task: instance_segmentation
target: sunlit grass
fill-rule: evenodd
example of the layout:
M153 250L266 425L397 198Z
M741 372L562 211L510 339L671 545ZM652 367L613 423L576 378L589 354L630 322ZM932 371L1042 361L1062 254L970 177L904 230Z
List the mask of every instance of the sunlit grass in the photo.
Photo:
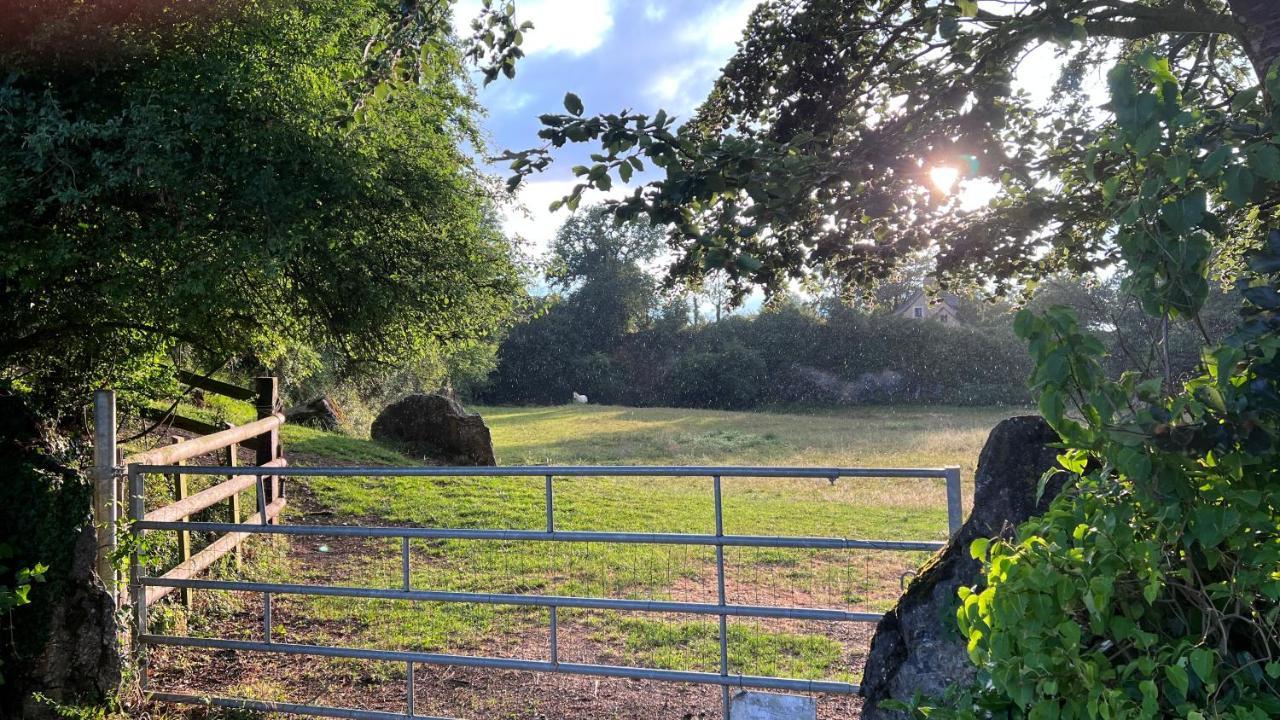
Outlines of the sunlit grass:
M969 485L979 449L991 427L1016 411L984 408L864 408L807 414L751 413L586 406L546 408L475 408L489 422L500 464L660 464L927 467L959 464ZM412 542L412 586L417 589L571 595L714 602L714 550L709 547L456 541ZM945 539L945 490L940 480L818 480L725 478L724 529L731 534L784 534L886 539ZM296 501L288 508L285 521L434 527L544 529L544 478L389 478L358 476L292 478ZM327 598L277 597L280 640L484 654L517 654L546 628L546 610L477 604L449 604ZM922 553L857 553L776 549L731 549L727 554L730 601L806 605L883 611L893 603L903 574L925 559ZM711 481L704 478L589 478L556 478L556 525L559 529L714 533ZM561 615L563 637L577 631L616 650L619 662L677 669L717 669L718 653L714 618L616 617L609 613L564 610ZM837 639L799 629L737 625L731 627L730 647L733 672L851 680L845 646ZM270 561L267 575L298 582L395 588L402 583L398 540L363 540L317 567L315 557L336 539L291 537L288 558ZM368 440L287 425L282 436L291 465L412 465L410 458ZM227 636L218 622L193 630ZM305 509L325 514L317 519L299 514Z

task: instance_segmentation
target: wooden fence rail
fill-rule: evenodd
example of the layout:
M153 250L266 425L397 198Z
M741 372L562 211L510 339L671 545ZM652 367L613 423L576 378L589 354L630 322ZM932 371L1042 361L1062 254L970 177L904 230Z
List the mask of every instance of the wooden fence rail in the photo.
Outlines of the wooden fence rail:
M235 451L240 445L255 451L256 464L243 467L245 471L287 467L279 438L279 428L286 421L280 406L277 377L258 377L252 390L188 373L179 373L179 380L210 392L254 403L259 418L247 424L222 428L200 421L150 410L141 415L168 423L169 427L205 434L192 438L174 438L173 444L123 457L117 445L115 396L111 390L95 392L95 488L94 521L98 531L97 573L121 605L126 600L125 588L113 564L121 506L127 494L121 480L131 465L178 465L202 455L222 451L228 467L238 466ZM180 521L229 499L232 523L251 525L277 522L286 501L281 477L255 474L230 474L226 480L188 496L183 475L173 477L174 502L146 513L146 520ZM228 532L195 553L185 532L179 540L179 563L161 577L189 580L227 554L235 551L238 562L240 546L249 533ZM261 477L264 497L259 511L244 519L240 513L239 493L254 488ZM148 606L168 594L173 588L154 587L146 595ZM190 594L184 594L184 603L190 606Z

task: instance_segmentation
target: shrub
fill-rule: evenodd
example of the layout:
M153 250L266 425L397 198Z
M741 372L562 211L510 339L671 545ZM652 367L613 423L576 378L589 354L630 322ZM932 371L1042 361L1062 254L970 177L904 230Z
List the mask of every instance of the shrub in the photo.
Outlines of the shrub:
M767 371L765 363L757 354L740 343L731 342L716 350L692 352L681 357L676 363L672 372L671 383L676 401L683 407L730 409L745 409L753 407L758 403Z

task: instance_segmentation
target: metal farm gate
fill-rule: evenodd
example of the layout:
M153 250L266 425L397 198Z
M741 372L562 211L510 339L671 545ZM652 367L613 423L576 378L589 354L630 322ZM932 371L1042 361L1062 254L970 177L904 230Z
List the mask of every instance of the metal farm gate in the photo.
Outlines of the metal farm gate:
M731 604L725 601L725 547L935 551L945 544L937 541L901 541L813 537L725 534L721 486L723 478L819 478L834 482L843 478L909 478L945 480L950 533L957 531L962 519L960 468L672 467L601 466L419 467L271 467L269 475L241 476L240 486L258 489L257 516L244 523L186 522L161 509L148 514L144 505L144 477L149 474L228 476L247 471L242 467L130 464L127 468L131 532L201 532L401 539L401 587L381 588L198 579L184 576L147 577L135 556L130 586L137 629L148 629L147 600L172 589L242 591L262 594L261 638L257 640L183 637L138 631L134 644L142 659L142 685L152 699L166 702L362 719L422 718L414 710L415 665L459 666L703 684L721 687L724 717L729 718L731 688L856 695L859 687L851 683L735 674L729 672L727 618L765 618L864 623L878 622L882 614L807 607ZM532 594L504 594L416 590L410 585L410 543L413 539L681 545L715 547L717 603L677 602ZM472 603L546 608L551 639L543 659L523 659L289 643L273 639L272 597L285 594L443 603ZM541 479L545 485L545 528L537 530L277 524L270 510L270 477L528 477ZM150 646L168 646L398 662L406 665L405 712L396 713L167 692L146 686L145 650ZM558 608L577 608L713 616L719 618L719 673L560 661L557 634ZM706 534L569 531L556 529L555 479L574 477L683 477L709 480L714 510Z

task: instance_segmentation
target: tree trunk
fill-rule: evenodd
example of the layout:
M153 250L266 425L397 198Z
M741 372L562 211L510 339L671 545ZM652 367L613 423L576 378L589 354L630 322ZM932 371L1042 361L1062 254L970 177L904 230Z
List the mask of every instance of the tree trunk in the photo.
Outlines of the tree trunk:
M1267 72L1280 57L1280 3L1276 0L1228 0L1231 10L1245 28L1245 49L1264 88Z

